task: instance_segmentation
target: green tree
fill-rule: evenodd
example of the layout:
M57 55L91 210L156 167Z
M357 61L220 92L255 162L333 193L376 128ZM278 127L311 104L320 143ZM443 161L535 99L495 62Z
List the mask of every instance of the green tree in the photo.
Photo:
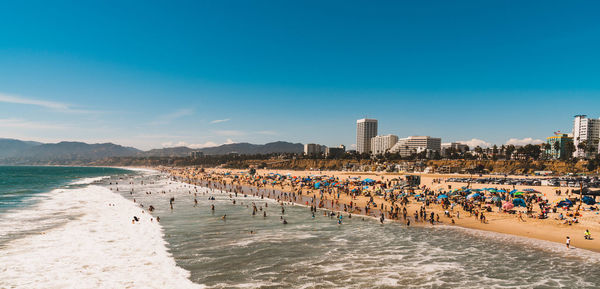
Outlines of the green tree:
M572 158L573 154L575 151L575 147L573 142L571 141L567 141L564 145L564 153L560 155L561 160L569 160Z

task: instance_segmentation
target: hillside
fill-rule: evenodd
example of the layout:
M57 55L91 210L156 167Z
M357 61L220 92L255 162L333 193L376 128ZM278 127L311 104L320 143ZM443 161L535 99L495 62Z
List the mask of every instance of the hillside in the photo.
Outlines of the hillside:
M38 143L9 139L0 139L0 164L21 164L54 165L73 164L82 165L94 163L102 159L120 157L189 157L193 151L200 151L207 155L223 155L233 153L247 155L277 153L301 153L304 145L297 143L292 143L279 141L262 145L246 143L225 144L220 146L200 149L193 149L186 147L179 147L156 149L144 151L111 143L91 144L80 142Z
M134 156L141 151L134 148L122 146L110 143L96 144L89 144L81 142L62 142L54 144L45 144L23 143L13 146L13 150L8 154L4 154L2 158L2 163L13 164L69 164L73 163L80 164L90 161L109 157L128 156Z

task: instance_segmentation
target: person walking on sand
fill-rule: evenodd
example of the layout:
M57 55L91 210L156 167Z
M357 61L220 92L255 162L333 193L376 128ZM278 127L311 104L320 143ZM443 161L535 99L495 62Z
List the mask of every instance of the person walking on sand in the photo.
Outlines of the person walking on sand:
M567 249L570 249L570 238L568 235L566 238L566 245Z

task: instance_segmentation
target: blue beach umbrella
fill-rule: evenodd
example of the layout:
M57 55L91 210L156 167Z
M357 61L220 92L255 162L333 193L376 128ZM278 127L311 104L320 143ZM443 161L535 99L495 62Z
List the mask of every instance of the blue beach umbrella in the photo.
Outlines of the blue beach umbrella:
M439 199L448 198L448 196L444 194L440 195L437 197Z
M512 202L514 206L518 206L525 207L527 206L525 201L523 199L519 198L514 198Z

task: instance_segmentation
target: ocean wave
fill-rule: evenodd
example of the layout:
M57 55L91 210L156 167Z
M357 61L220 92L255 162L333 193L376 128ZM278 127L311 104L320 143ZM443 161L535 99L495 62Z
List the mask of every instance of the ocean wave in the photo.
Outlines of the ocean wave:
M90 184L106 179L110 178L110 176L102 176L98 177L94 177L79 179L68 184L71 185L85 185Z
M13 228L0 231L0 238L13 237L0 248L0 287L17 288L198 288L202 286L192 283L189 279L190 273L176 265L175 260L167 250L161 227L147 212L143 212L136 204L105 188L93 185L84 188L52 191L49 198L32 207L26 208L3 215L0 221L0 228ZM133 215L141 219L132 225ZM39 225L38 221L43 221L44 225Z

